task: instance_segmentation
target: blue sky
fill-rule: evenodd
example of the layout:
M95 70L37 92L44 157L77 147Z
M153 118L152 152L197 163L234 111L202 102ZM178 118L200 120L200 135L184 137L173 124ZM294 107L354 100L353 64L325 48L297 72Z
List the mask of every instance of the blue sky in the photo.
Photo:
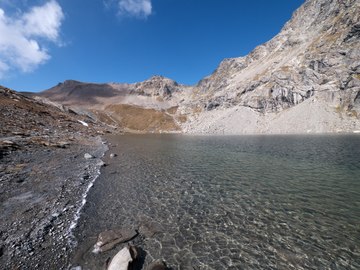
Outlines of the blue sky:
M184 84L194 84L202 78L212 73L223 58L244 56L257 46L267 41L277 34L285 23L305 0L259 0L253 1L231 0L0 0L0 84L21 91L37 91L47 89L67 79L73 79L88 82L135 82L142 81L154 75L163 75Z

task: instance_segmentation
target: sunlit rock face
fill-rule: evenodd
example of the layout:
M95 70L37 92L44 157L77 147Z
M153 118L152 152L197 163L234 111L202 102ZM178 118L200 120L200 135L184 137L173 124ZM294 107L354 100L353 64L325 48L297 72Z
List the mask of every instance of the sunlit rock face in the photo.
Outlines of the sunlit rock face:
M276 112L294 106L314 96L325 100L347 110L351 110L358 106L360 79L360 48L359 44L360 32L360 13L359 2L354 0L342 1L309 0L293 14L292 19L286 24L278 35L268 42L255 48L248 56L244 57L224 60L213 74L199 82L196 88L203 96L204 107L208 110L221 106L226 107L237 105L247 106L260 112Z

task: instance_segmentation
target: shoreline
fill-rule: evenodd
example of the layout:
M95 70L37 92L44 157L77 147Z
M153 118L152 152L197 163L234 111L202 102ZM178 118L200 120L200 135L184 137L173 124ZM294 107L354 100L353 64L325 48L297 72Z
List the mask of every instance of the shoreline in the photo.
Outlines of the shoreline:
M81 198L81 202L76 211L74 215L73 221L71 223L69 229L69 236L70 244L74 247L76 247L77 243L76 239L74 235L74 231L78 225L79 219L80 221L82 211L87 201L87 196L94 184L101 174L101 171L100 173L101 167L105 164L102 159L105 155L105 154L109 149L105 141L101 137L101 143L104 147L105 146L102 150L101 156L94 158L98 162L94 165L93 169L94 171L92 174L92 178L89 182Z
M141 225L157 224L144 227L155 229L154 233L148 234L146 230L139 229L139 236L129 242L144 250L143 270L154 260L163 259L174 269L190 268L208 269L227 269L228 262L234 262L233 268L237 266L241 268L255 266L249 259L264 258L263 265L284 266L288 265L288 258L283 256L281 248L285 237L299 236L299 240L310 241L307 247L316 250L317 241L307 237L306 233L299 235L296 231L279 230L286 218L303 213L307 224L313 224L310 214L303 209L312 209L312 201L305 200L309 191L313 193L316 203L318 191L323 190L323 180L316 182L318 175L313 169L317 161L328 161L327 156L317 155L319 148L315 147L321 139L315 138L312 144L296 143L300 154L288 155L281 149L284 141L278 138L276 152L272 151L274 145L270 138L268 151L264 151L256 144L247 143L237 148L238 142L232 143L226 148L231 151L224 153L221 159L232 169L239 173L239 162L244 169L250 164L254 164L253 170L242 170L240 174L233 173L223 177L223 169L217 170L215 178L213 170L209 167L204 174L185 174L181 177L183 171L187 171L185 164L189 164L190 168L194 168L187 160L188 155L172 156L180 142L154 135L136 138L129 135L125 138L109 135L108 138L110 153L118 154L117 158L112 158L107 154L104 161L109 165L102 169L100 178L89 193L89 202L85 208L76 233L79 243L72 265L75 269L103 269L107 261L127 244L119 244L114 248L95 255L92 251L100 233L121 228L145 228ZM288 194L298 191L301 186L304 197L299 197L299 204L294 204L293 212L281 211L289 198ZM276 241L266 241L267 231L259 224L265 216L269 216L268 223ZM225 250L230 247L234 250L231 259L220 261L217 250ZM276 166L269 178L257 180L263 173L263 169L255 170L260 166L268 171ZM299 260L294 267L304 267L318 264L310 259L304 263ZM190 155L196 151L203 153L192 141L187 146ZM200 138L202 149L215 156L213 149L208 149L209 145ZM300 173L295 178L291 172L284 175L282 168L292 168L295 163L294 172ZM333 164L343 165L340 160L330 158L330 165L323 168L336 168ZM196 158L197 168L211 159ZM226 203L215 211L219 201L225 194ZM302 219L291 219L297 227L302 225ZM268 245L269 249L259 250L258 242ZM278 183L291 183L284 189L278 189ZM169 141L173 147L169 152L163 151L168 145ZM296 242L291 243L290 248L302 248ZM227 239L211 237L218 232ZM304 174L304 182L299 188L299 179ZM268 257L270 248L279 249ZM319 236L327 235L319 226ZM309 170L303 171L303 164L309 164ZM212 261L206 261L205 254L211 255ZM251 250L243 246L243 241L251 246ZM246 249L243 258L239 257L242 249ZM230 241L233 237L238 239L236 245ZM310 152L302 152L304 144ZM235 212L231 212L234 205L239 205ZM182 159L183 165L172 161ZM160 170L169 165L167 173ZM238 157L233 159L232 153L239 153ZM155 156L162 156L163 162L159 161ZM349 255L346 259L356 258L356 255ZM335 176L330 182L335 183L336 174L329 173ZM312 254L299 252L297 256ZM249 239L248 233L257 232ZM289 137L289 141L295 142L296 138ZM340 143L336 146L342 149L344 144ZM240 197L237 192L245 188ZM312 191L307 188L315 183ZM208 207L211 200L215 207ZM345 164L338 172L346 169ZM322 247L327 247L325 239ZM322 144L328 147L329 141ZM353 136L355 140L359 142L358 137ZM332 142L337 139L327 138ZM322 253L323 259L328 254ZM293 145L285 143L292 149ZM202 197L198 194L209 194ZM254 244L249 241L255 238ZM224 164L216 162L208 164ZM233 194L235 183L237 188ZM132 144L138 140L139 144ZM207 218L202 217L203 212ZM302 138L305 143L307 138ZM217 145L222 148L222 143ZM173 171L176 166L178 171ZM182 137L186 143L186 137ZM340 259L339 265L343 265ZM317 172L328 172L321 170Z
M339 132L305 133L227 133L223 134L215 133L204 133L196 132L192 133L188 132L181 132L183 133L175 132L153 133L128 133L118 134L114 133L109 135L115 135L124 136L128 135L137 136L146 136L150 135L155 136L196 136L200 136L208 137L206 136L223 137L229 137L231 136L236 137L236 136L240 137L242 136L247 137L256 136L260 137L261 136L265 137L270 136L268 137L275 136L307 136L311 137L316 136L360 136L360 131L352 132Z
M1 201L2 209L0 223L0 234L1 244L0 269L67 269L71 253L76 244L73 232L76 227L86 200L87 194L99 175L101 166L104 164L101 160L108 148L99 135L88 139L81 138L67 147L63 148L40 146L28 146L5 155L0 161L1 181ZM83 157L85 153L89 153L95 158L87 160Z
M119 147L119 143L114 138L118 137L121 139L122 134L108 134L102 137L107 142L108 150L103 158L106 166L101 168L101 173L95 181L93 186L89 191L87 198L87 202L84 206L82 210L78 225L73 231L77 241L77 246L72 251L68 267L68 269L106 269L106 262L110 259L114 257L121 248L130 244L138 247L143 257L140 261L145 258L146 253L145 248L146 237L139 232L140 224L137 222L130 222L123 223L110 221L116 218L116 213L113 213L114 216L109 216L109 221L105 221L108 224L104 227L97 227L98 222L102 222L102 220L93 220L93 213L102 207L97 198L102 196L103 193L108 194L108 191L103 191L104 185L109 188L109 181L117 181L119 161L123 153L123 149ZM94 253L93 250L94 246L97 242L98 237L100 233L117 229L132 230L137 232L135 236L125 243L119 243L114 247L104 252ZM110 201L115 199L112 195L109 198ZM146 269L145 268L135 268L137 269ZM121 199L125 198L122 195ZM151 259L148 256L147 260Z
M21 182L17 190L12 191L12 196L5 198L1 197L1 204L6 206L1 214L0 229L1 244L0 269L24 268L53 269L69 269L77 246L76 232L91 190L101 176L100 170L104 163L103 159L111 165L110 159L104 155L117 145L112 143L111 137L117 134L109 134L86 139L82 138L65 148L60 148L37 146L25 151L18 150L1 160L0 165L7 171L12 166L16 168L20 165L21 172L10 171L11 182L16 182L24 177L21 173L25 171L27 173L25 182L33 182L30 188L20 186L25 184ZM196 135L192 134L177 134L149 134L153 136L171 135L228 137L226 136L265 136L359 136L353 133L347 134L330 133L322 134L251 134L233 135L205 134ZM94 158L88 160L84 158L84 153L90 153ZM24 167L18 162L25 160L29 163ZM46 170L42 173L39 168ZM136 136L145 134L132 134ZM114 149L116 154L119 149ZM2 190L3 195L7 190ZM0 185L4 187L4 181ZM38 181L43 181L38 185Z

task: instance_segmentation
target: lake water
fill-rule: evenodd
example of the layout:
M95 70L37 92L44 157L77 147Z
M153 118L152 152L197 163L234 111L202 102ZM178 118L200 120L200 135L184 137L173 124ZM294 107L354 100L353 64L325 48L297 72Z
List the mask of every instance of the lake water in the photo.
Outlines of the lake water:
M360 136L249 136L211 137L164 135L134 135L111 137L112 145L109 152L118 154L117 158L105 160L110 165L105 167L90 193L76 233L79 244L73 265L82 265L84 269L101 269L107 258L113 256L121 247L101 255L91 254L90 247L95 243L97 234L108 229L146 226L157 233L146 237L142 235L132 241L144 250L145 259L144 267L154 259L163 259L174 269L360 269Z

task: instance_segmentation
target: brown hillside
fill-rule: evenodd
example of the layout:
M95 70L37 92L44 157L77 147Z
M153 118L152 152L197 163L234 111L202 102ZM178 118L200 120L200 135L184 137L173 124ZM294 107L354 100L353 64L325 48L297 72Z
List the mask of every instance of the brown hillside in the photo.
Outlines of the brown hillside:
M153 132L155 133L165 131L180 131L179 126L175 122L173 117L168 114L164 111L160 111L153 109L148 109L136 106L124 104L114 104L106 107L106 111L111 113L112 117L117 121L120 127L126 131L139 132Z

